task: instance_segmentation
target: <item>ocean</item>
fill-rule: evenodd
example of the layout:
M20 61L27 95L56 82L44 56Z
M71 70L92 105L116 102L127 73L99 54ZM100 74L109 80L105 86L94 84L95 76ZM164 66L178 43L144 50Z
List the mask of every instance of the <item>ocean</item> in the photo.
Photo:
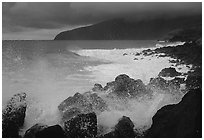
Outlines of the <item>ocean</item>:
M131 40L121 41L29 41L17 40L15 41L3 41L2 44L2 101L4 107L7 101L16 93L25 92L28 96L28 105L26 113L25 124L23 131L24 131L33 125L40 122L47 124L54 124L59 123L60 117L57 107L62 101L78 92L82 93L91 89L95 83L99 83L105 86L107 82L113 81L118 74L126 74L135 79L140 79L146 84L148 84L150 78L156 77L161 70L166 67L175 66L168 61L173 58L165 57L143 56L137 56L137 61L135 54L145 49L151 49L167 45L175 45L182 42L170 43L159 43L155 40L135 41ZM157 96L156 101L143 105L136 103L139 108L133 108L139 111L129 115L135 118L135 122L138 123L140 119L144 120L144 115L149 114L148 119L151 119L152 113L150 112L156 112L158 104L163 100L164 96ZM187 72L188 68L184 65L175 67L178 71ZM101 120L108 125L111 122L105 122L100 118L109 117L108 113L98 117L100 122ZM148 113L142 115L142 111L150 109ZM140 116L138 116L137 112L140 112Z

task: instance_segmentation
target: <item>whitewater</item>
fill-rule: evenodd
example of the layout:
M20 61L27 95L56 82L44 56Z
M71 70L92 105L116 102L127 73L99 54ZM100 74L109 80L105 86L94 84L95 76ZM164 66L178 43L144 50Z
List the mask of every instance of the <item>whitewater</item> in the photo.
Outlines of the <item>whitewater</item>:
M179 65L170 62L174 58L166 57L158 57L154 55L147 56L143 55L135 55L146 49L154 49L158 47L163 47L168 45L175 46L183 43L184 42L179 42L167 44L158 44L150 42L146 43L149 48L145 47L145 43L138 48L126 47L125 44L128 44L128 41L122 43L118 42L113 43L100 41L100 45L106 44L106 47L105 47L97 49L97 43L89 42L78 43L62 42L21 42L11 42L3 43L3 72L2 79L3 83L2 96L3 107L11 96L20 92L26 92L28 95L28 107L26 112L25 125L21 132L23 133L36 123L44 123L50 125L58 124L60 121L60 114L57 107L62 101L78 92L82 93L90 90L96 82L105 86L107 82L113 81L115 77L121 74L126 74L135 79L141 79L145 84L149 84L150 78L156 77L163 68L174 67L179 72L186 73L191 70L192 66L183 64ZM170 95L158 92L153 93L154 97L150 100L132 100L128 102L128 108L122 106L120 110L115 109L114 105L109 105L113 109L110 111L106 111L97 116L98 124L102 124L108 128L107 131L110 131L113 126L117 123L118 119L125 115L131 118L137 128L143 127L145 125L151 125L151 119L158 109L167 104L175 103ZM137 46L137 42L132 42L131 45ZM116 48L117 44L121 47ZM107 47L112 45L111 49Z

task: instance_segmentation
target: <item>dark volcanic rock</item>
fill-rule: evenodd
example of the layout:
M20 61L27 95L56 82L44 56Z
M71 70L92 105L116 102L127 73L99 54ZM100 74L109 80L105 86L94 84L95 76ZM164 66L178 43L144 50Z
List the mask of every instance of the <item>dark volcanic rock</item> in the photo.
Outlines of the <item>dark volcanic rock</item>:
M178 60L182 60L179 62L185 62L187 64L192 64L196 66L202 66L202 45L195 42L191 42L193 43L186 43L183 45L179 45L175 47L173 46L169 46L155 49L155 53L162 53L169 54L167 55Z
M149 84L149 86L155 87L159 88L163 90L166 90L168 86L168 82L164 79L160 77L155 77L157 78L151 78Z
M62 126L56 125L52 126L50 126L48 127L43 129L43 130L36 133L36 138L65 138L65 136L66 138L65 133L61 127Z
M26 93L18 93L20 94L15 94L8 102L6 108L3 110L2 115L2 137L8 138L9 137L19 137L18 130L19 132L19 128L23 126L24 122L25 114L27 105L26 102Z
M64 125L65 130L66 134L67 137L76 138L91 138L96 137L97 133L97 118L95 113L90 113L86 114L80 114L70 120L65 122Z
M135 97L140 94L146 94L150 93L150 92L144 84L140 79L135 80L131 78L127 75L123 74L120 75L115 78L115 81L107 83L107 84L104 88L104 90L108 90L111 89L111 92L115 94L119 97L131 97L129 98Z
M201 89L196 89L194 90L190 90L183 98L181 102L175 105L168 105L163 107L154 115L153 119L153 123L151 127L147 132L146 136L149 137L158 137L162 138L179 137L201 137L202 135L202 96Z
M202 77L200 76L193 76L189 75L186 80L186 86L189 90L190 89L202 88Z
M166 80L161 77L157 77L155 78L151 78L149 83L148 86L149 87L152 89L158 89L166 91L167 93L176 94L177 94L180 88L180 85L185 83L185 82L184 78L179 78L177 77L171 80Z
M185 83L185 82L184 78L179 78L178 77L174 78L174 79L169 81L168 84L169 82L169 87L170 87L177 90L179 89L181 84Z
M101 84L94 84L94 87L91 89L94 91L103 91L103 88Z
M87 97L92 106L93 111L98 111L102 112L106 110L107 109L107 105L105 101L95 93L93 94L91 94L91 95Z
M35 138L37 133L48 127L47 125L39 124L35 124L35 125L28 129L25 133L24 138Z
M82 113L86 114L94 111L95 112L101 112L105 110L106 110L107 106L105 101L95 93L91 94L92 93L84 94L76 93L73 97L69 97L61 103L58 107L62 114L62 121L64 121L68 120L77 115Z
M69 97L61 103L58 107L58 108L62 113L62 121L67 120L73 117L82 112L83 113L87 113L92 111L92 106L90 102L89 102L85 96L79 93L76 93L73 97Z
M104 135L103 137L108 138L132 138L136 137L136 135L133 129L134 128L134 124L133 123L130 119L129 117L123 116L119 121L117 125L115 127L114 131L113 131L109 133Z
M175 68L169 67L170 68L166 68L162 69L158 76L167 77L173 77L181 75L181 73L177 72Z

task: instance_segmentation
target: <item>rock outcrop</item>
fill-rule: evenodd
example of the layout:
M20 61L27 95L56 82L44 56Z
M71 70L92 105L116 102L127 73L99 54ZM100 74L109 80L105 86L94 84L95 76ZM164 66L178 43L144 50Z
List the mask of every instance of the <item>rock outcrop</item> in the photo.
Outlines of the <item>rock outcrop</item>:
M62 128L61 126L57 125L49 126L41 124L37 124L31 127L31 128L27 130L24 136L24 138L65 138L65 133Z
M149 84L147 84L151 87L154 87L159 88L163 90L167 90L168 84L168 82L164 79L160 77L155 77L157 78L151 78Z
M175 77L181 75L181 73L177 72L175 68L169 67L170 68L166 68L162 69L158 76L167 77Z
M116 96L124 98L123 97L133 98L141 94L150 94L151 92L144 84L140 79L135 80L129 77L129 76L125 74L122 74L120 75L115 78L115 81L107 83L107 84L104 88L105 91L110 90L110 92L111 94L115 94Z
M46 128L45 128L42 130L36 133L36 138L65 138L65 136L66 138L65 133L60 125L52 125L54 126L50 126Z
M77 115L81 113L87 113L92 111L92 106L90 102L89 102L85 96L79 93L76 93L74 96L70 97L69 97L61 103L58 107L59 111L60 110L62 114L62 120L64 121L68 120Z
M115 126L114 131L110 132L111 133L106 134L103 136L101 137L110 138L132 138L136 137L136 135L133 128L134 128L134 124L133 123L130 119L129 117L123 116L119 121L117 125Z
M41 124L36 124L30 128L25 132L24 137L25 138L36 138L36 134L49 126Z
M94 87L91 89L94 91L103 91L103 88L101 84L94 84Z
M197 76L199 75L195 76L189 75L186 80L186 86L189 90L190 89L202 88L202 76Z
M74 138L91 138L96 137L97 133L97 118L95 113L90 113L86 114L80 114L65 122L64 125L65 133L67 137Z
M20 94L15 94L8 102L5 108L2 113L2 137L7 138L12 137L16 138L20 136L19 135L18 133L21 126L22 127L24 123L25 114L27 105L26 102L26 93L18 93Z
M58 107L62 114L62 120L64 121L68 120L77 115L82 113L85 114L92 112L101 112L105 110L106 110L107 106L105 101L95 93L91 94L92 93L83 93L85 94L76 93L74 96L70 97L69 97L61 103Z
M170 137L176 138L183 137L181 138L190 137L202 137L202 96L201 89L193 89L195 90L190 90L183 98L181 102L175 105L168 105L163 107L159 110L157 112L154 116L153 119L153 123L151 127L147 132L146 137L150 137L155 138L153 137L164 138L172 138Z

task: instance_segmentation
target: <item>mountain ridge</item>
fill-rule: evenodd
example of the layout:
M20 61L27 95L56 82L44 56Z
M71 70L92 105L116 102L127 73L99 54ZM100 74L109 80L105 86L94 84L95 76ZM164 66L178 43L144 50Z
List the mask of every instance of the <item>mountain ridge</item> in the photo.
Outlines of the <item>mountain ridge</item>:
M202 24L202 18L199 16L194 16L192 17L186 17L167 19L166 18L154 19L147 20L133 21L122 18L118 18L104 21L91 25L78 28L66 31L61 32L57 34L54 40L154 40L166 38L169 38L169 34L170 32L172 37L172 32L179 31L187 28L201 26Z

